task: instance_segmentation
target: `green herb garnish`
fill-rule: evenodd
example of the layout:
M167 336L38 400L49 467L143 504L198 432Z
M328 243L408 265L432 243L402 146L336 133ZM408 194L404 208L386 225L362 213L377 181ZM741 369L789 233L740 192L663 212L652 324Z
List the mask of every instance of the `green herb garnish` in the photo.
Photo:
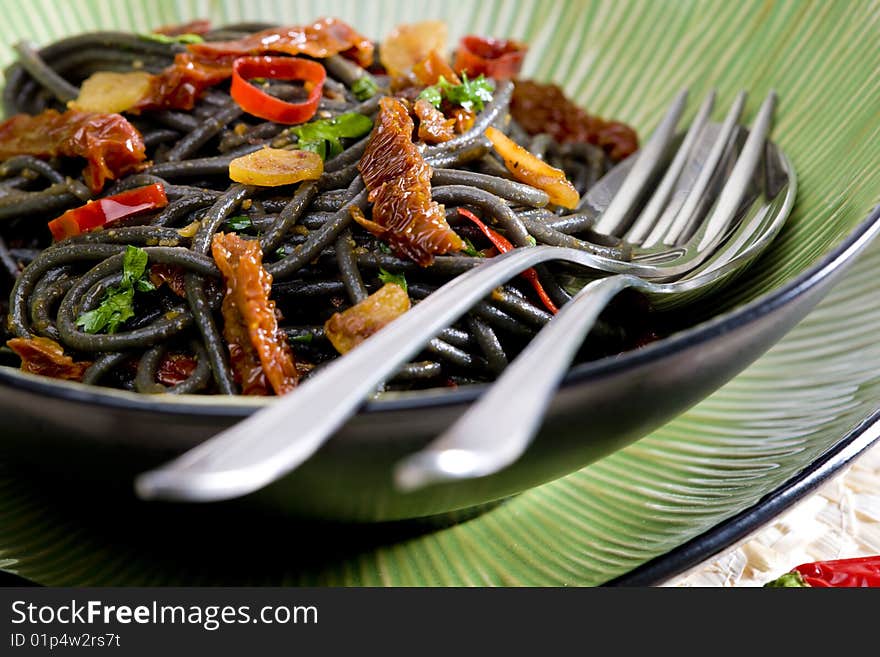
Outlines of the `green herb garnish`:
M170 44L176 43L183 44L192 44L203 43L204 41L203 37L197 34L187 33L175 36L170 36L157 33L146 33L138 35L143 39Z
M373 127L372 121L367 117L359 113L349 112L330 119L322 119L291 128L291 132L297 136L299 141L298 145L300 149L316 152L325 160L341 153L343 148L340 138L356 138L367 134Z
M382 283L387 284L395 284L401 287L406 292L408 289L406 280L404 274L393 274L380 267L379 272L379 278Z
M292 342L304 344L311 344L314 339L314 335L311 333L305 333L289 337L289 341Z
M243 215L240 215L229 218L225 223L225 228L238 232L246 230L254 226L249 216Z
M145 250L128 245L123 260L123 272L120 284L106 290L104 297L98 307L79 316L75 323L87 333L94 334L105 330L109 334L115 333L121 324L134 316L133 304L135 291L147 292L156 289L146 273L148 256Z
M374 78L370 75L364 75L353 82L351 89L356 98L361 101L364 101L374 96L378 91L378 86Z
M459 105L469 111L482 111L485 103L492 100L494 90L490 81L482 74L472 80L468 79L467 75L463 72L461 84L453 84L449 82L442 75L438 80L437 84L426 88L419 94L418 98L428 100L435 108L439 108L441 103L444 98L451 103Z
M464 253L469 256L474 257L483 257L483 255L476 249L472 243L468 238L464 237L463 240L465 244Z

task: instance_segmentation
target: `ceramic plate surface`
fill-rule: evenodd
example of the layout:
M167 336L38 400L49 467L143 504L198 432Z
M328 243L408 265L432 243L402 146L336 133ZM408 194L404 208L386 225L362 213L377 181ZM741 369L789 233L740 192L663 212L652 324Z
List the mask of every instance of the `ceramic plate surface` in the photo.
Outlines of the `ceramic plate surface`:
M880 406L880 352L875 335L880 316L879 249L871 249L813 312L766 354L714 394L647 437L563 479L529 490L467 521L441 528L425 523L361 526L338 526L208 508L128 507L105 490L88 490L75 475L49 483L9 464L0 480L0 567L45 584L208 584L221 583L353 585L595 585L619 578L694 540L755 505L827 454L861 434L857 427ZM24 36L41 45L63 35L98 28L142 29L208 15L217 23L264 19L304 22L326 14L340 16L377 39L397 23L437 16L449 19L452 40L468 31L521 38L532 45L525 75L557 82L593 112L627 121L645 134L655 125L674 90L688 86L696 97L717 86L722 107L743 87L757 100L774 87L782 98L773 137L793 160L799 177L799 198L790 222L771 251L715 311L732 312L740 326L829 276L846 254L861 247L873 233L880 185L880 6L873 2L459 2L452 5L406 2L23 2L0 28L0 41L5 47Z

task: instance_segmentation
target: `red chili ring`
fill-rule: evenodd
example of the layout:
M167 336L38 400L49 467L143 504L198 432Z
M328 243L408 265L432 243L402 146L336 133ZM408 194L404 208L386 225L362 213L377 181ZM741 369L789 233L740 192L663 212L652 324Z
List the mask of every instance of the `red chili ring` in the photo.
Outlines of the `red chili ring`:
M264 56L247 56L234 59L231 87L231 97L248 113L267 120L285 124L298 124L309 120L315 115L322 93L323 84L326 79L326 71L322 65L310 60L294 57ZM280 80L298 80L312 84L307 101L293 103L284 101L268 94L251 84L249 80L257 77Z

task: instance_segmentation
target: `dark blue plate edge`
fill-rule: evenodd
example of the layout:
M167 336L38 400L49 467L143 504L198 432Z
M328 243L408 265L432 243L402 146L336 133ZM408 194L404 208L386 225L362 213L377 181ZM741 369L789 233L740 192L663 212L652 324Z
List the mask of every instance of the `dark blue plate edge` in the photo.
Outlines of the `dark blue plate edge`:
M880 409L878 409L821 456L790 479L760 499L757 503L664 554L656 557L626 573L608 581L601 586L634 587L656 587L730 548L811 494L876 444L880 445ZM798 565L792 562L791 567Z

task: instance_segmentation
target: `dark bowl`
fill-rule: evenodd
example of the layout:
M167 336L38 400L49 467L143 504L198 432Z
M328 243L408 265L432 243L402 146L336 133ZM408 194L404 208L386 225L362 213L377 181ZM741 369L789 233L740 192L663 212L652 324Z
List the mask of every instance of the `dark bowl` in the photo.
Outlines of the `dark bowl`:
M657 8L633 4L606 11L597 3L489 3L436 6L450 22L451 40L466 32L518 37L540 45L541 51L529 60L526 75L559 81L576 100L602 116L620 118L647 134L661 116L672 91L689 84L693 98L702 98L711 86L719 89L719 106L725 106L743 86L759 99L773 86L780 92L779 120L772 136L795 162L804 192L782 234L768 252L724 296L682 320L682 329L639 350L578 365L566 376L532 448L508 470L479 480L439 486L402 496L392 488L391 468L398 459L429 442L481 392L481 387L384 396L369 402L315 456L289 477L241 502L324 519L375 521L429 516L479 508L583 467L660 427L729 381L780 339L823 298L879 230L880 220L873 183L879 160L876 144L876 92L874 59L857 54L874 48L864 30L853 30L862 39L837 58L814 66L815 48L801 48L798 35L767 38L764 31L789 23L779 19L759 29L750 22L762 6L769 12L789 12L822 48L840 45L836 30L847 18L844 4L744 6L725 30L714 21L724 3L697 11L685 3ZM3 460L35 467L36 475L133 495L132 477L177 455L260 408L264 402L245 399L205 398L162 399L48 380L0 366L0 410L3 414ZM58 20L29 19L22 10L20 20L0 25L3 46L25 37L41 43L75 29ZM377 39L400 21L398 4L357 3L352 23ZM141 15L138 2L125 2L121 22ZM168 1L161 4L164 23L177 17ZM218 3L217 23L237 13ZM693 48L680 47L685 28L694 36ZM349 3L329 3L326 11L349 9ZM97 15L87 14L83 24L95 25ZM726 65L735 52L741 65ZM818 9L843 19L826 18ZM556 32L567 38L545 38Z
M880 211L875 211L832 251L776 289L637 350L575 366L566 377L548 411L544 424L528 452L508 470L480 479L435 486L413 493L400 493L392 487L391 467L403 456L423 446L453 421L482 390L483 386L412 393L388 393L369 402L303 466L280 481L233 504L255 504L298 515L334 520L375 522L446 514L480 507L572 472L642 437L686 410L738 374L781 338L818 303L880 230ZM5 418L3 448L8 458L72 476L70 463L77 464L72 477L131 493L132 477L177 455L263 406L258 400L194 397L166 399L51 380L0 367L0 410ZM737 285L748 287L750 280L761 280L762 260Z

